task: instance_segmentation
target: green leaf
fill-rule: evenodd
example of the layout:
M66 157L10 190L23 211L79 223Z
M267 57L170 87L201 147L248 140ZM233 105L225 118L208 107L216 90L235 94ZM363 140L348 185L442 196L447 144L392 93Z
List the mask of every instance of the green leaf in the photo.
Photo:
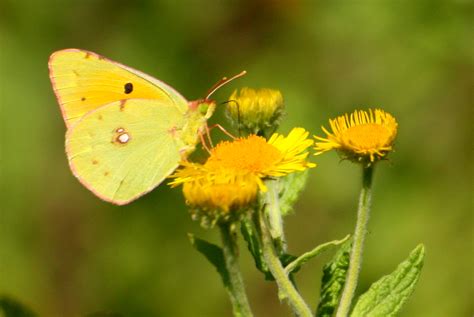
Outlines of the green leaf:
M349 261L352 239L347 239L340 247L330 262L327 263L323 268L323 273L320 294L320 301L316 313L316 317L331 317L338 305L341 294L345 283L346 275L349 265Z
M289 274L293 272L297 272L301 267L301 266L307 262L311 259L317 256L325 251L334 247L342 244L347 241L351 237L348 234L346 237L340 240L336 240L332 241L322 244L294 259L288 264L285 268L286 273Z
M0 316L3 317L37 317L37 315L33 311L21 304L17 301L11 298L1 294L0 299Z
M420 275L424 260L424 247L421 243L411 252L408 258L398 266L396 270L389 275L383 277L373 284L365 294L361 295L350 317L368 316L373 317L383 316L384 317L396 316L410 296L413 292Z
M253 224L249 219L243 219L241 223L241 232L244 239L247 243L247 247L251 254L254 259L255 265L258 270L265 274L265 279L270 280L274 280L266 264L263 256L263 252L259 238L256 229Z
M216 245L195 237L193 234L188 234L188 237L191 243L195 248L198 251L205 256L210 263L214 265L220 275L225 286L229 287L230 283L229 278L229 274L226 268L223 251L220 247Z
M280 211L283 217L289 214L293 211L293 205L297 200L301 192L305 187L308 176L308 170L303 172L291 173L285 177L281 178L279 195L280 199Z

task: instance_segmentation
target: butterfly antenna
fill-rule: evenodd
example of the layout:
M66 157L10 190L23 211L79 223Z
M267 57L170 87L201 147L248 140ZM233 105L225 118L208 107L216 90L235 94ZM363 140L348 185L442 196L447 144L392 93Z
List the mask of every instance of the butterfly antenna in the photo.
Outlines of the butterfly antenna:
M209 99L213 93L223 86L232 81L245 75L247 73L245 70L230 78L224 77L222 79L212 86L208 92L206 98L205 96L205 100L209 100Z
M241 136L241 117L239 103L237 101L233 101L237 104L237 122L239 137Z

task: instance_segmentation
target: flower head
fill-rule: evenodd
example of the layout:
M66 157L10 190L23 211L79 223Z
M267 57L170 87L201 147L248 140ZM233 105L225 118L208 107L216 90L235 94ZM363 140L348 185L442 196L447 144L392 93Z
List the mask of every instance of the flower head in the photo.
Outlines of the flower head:
M175 179L170 183L172 186L183 185L183 191L187 204L191 207L193 215L207 224L213 224L221 220L238 219L256 199L258 192L267 190L262 180L269 177L276 177L283 176L296 171L302 171L316 165L306 161L308 154L307 149L313 144L313 140L307 138L309 133L301 128L294 128L287 137L275 133L268 141L261 137L254 135L232 141L225 141L220 143L212 149L208 160L203 164L183 162L181 167L171 177Z
M267 141L265 138L255 135L251 135L245 138L240 138L231 142L227 141L221 143L211 150L211 154L205 165L212 168L221 167L253 174L260 178L284 176L292 172L304 170L315 166L315 164L305 161L308 155L307 148L313 144L313 140L307 138L309 133L302 128L294 128L287 137L276 133Z
M212 227L215 223L224 222L231 220L238 220L242 214L245 214L249 207L256 199L258 191L259 179L254 175L226 169L224 168L213 169L201 164L183 162L182 167L171 176L176 179L170 183L172 186L183 185L183 193L185 197L187 205L189 205L193 219L200 220L204 227Z
M233 123L237 126L239 130L244 130L250 134L269 135L275 131L283 114L284 104L282 95L280 91L266 88L260 89L254 89L245 87L239 90L235 90L230 97L227 110L228 115Z
M219 173L210 173L205 177L188 182L183 185L183 191L187 200L190 205L199 206L209 210L214 210L218 209L227 213L231 210L235 210L242 209L246 207L255 200L258 188L258 181L250 174L242 174L228 173L224 170Z
M371 163L384 157L388 152L392 151L392 147L397 134L397 123L394 117L390 114L379 109L369 109L369 111L355 111L349 115L345 114L329 121L332 133L323 127L321 129L328 135L324 138L315 136L315 138L320 141L315 144L316 155L334 149L338 150L344 157L358 162Z

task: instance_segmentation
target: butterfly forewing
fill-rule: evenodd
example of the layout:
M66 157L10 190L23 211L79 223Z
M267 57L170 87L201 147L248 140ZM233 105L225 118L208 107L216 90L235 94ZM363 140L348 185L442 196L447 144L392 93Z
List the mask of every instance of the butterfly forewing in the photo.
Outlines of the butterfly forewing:
M70 165L75 176L89 189L102 199L120 205L128 203L151 190L162 182L177 167L181 157L181 152L185 147L179 136L185 120L181 112L173 105L156 100L131 99L111 103L88 113L69 130L66 137L66 149Z
M187 110L187 100L168 85L150 76L91 52L75 49L67 49L58 51L51 55L49 63L50 77L56 95L62 110L63 116L67 126L71 127L83 116L88 112L106 104L116 101L135 98L154 99L175 106L183 115Z

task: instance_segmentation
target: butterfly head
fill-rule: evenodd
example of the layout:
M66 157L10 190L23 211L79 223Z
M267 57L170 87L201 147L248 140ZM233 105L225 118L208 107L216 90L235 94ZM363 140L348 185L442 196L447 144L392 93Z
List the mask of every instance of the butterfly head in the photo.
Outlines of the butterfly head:
M216 102L213 100L209 100L204 100L198 101L197 110L201 115L205 117L205 119L209 119L213 114L215 110L216 106Z
M209 100L202 99L198 99L200 100L190 101L188 104L190 111L197 114L207 120L208 119L212 116L215 110L216 106L216 102L214 100L208 99Z

